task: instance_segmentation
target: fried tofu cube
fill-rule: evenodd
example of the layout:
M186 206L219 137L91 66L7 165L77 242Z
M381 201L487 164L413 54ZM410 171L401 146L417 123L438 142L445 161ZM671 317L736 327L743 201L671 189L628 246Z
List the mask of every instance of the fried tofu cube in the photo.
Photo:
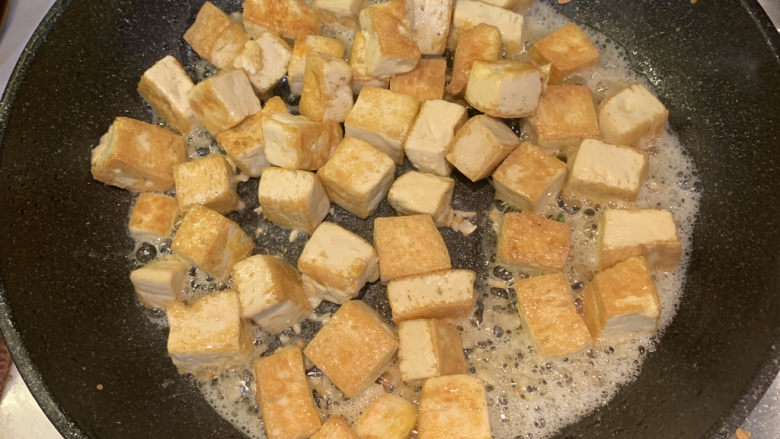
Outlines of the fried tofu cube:
M354 430L361 439L407 439L416 423L417 409L415 405L403 398L392 394L384 394L371 402L356 423Z
M541 96L538 103L535 115L527 120L532 141L547 150L554 152L579 145L585 138L599 138L600 132L593 97L590 90L586 86L572 85L566 85L556 86L550 85Z
M292 170L281 168L267 168L261 177L258 189L258 200L265 218L283 228L297 230L310 234L317 228L328 213L330 206L330 201L321 183L314 173L298 170Z
M315 294L320 295L326 300L341 304L357 296L361 288L368 282L375 282L379 277L378 256L372 245L368 241L336 224L324 221L315 231L305 246L297 262L298 268L301 272L305 286Z
M314 433L322 426L305 373L302 353L300 347L288 346L277 351L271 355L254 361L254 374L257 385L256 399L264 422L266 435L270 439L303 439Z
M130 279L141 302L146 306L153 309L165 309L167 303L177 300L186 286L189 265L174 256L168 256L154 261L130 273Z
M448 147L455 135L455 132L461 128L468 118L466 109L461 105L441 100L428 100L423 103L405 142L404 147L405 152L411 163L420 171L446 177L450 175L452 167L445 156Z
M537 65L551 64L551 68L549 80L551 84L560 84L564 78L578 71L597 64L599 60L599 51L586 34L575 23L568 23L535 43L529 53L529 58Z
M188 211L177 231L172 244L172 251L186 260L196 265L218 279L224 279L234 264L248 256L254 248L254 242L241 228L238 224L214 211L203 206L195 206Z
M392 311L393 319L396 323L413 319L462 319L470 314L474 306L476 299L474 285L477 275L471 270L454 269L456 270L446 270L419 275L400 278L390 281L387 286L387 296Z
M417 64L421 58L420 49L412 38L411 24L408 17L405 2L401 0L391 0L385 3L375 4L360 11L359 19L365 43L366 62L368 73L372 76L382 78L388 78L394 75L411 71Z
M345 302L305 348L304 353L336 386L346 397L350 398L358 395L380 376L393 360L398 346L397 337L394 330L389 326L376 311L361 301L354 300Z
M655 285L645 259L641 257L633 257L595 275L592 281L583 288L584 303L583 303L584 319L592 338L619 336L634 333L651 333L656 329L660 314L660 304Z
M441 320L427 319L401 321L398 326L399 336L399 346L398 355L401 376L404 382L446 375L465 374L467 367L460 334L454 326Z
M264 117L277 113L290 113L285 104L279 96L273 96L265 105L261 111L248 117L244 121L232 128L222 132L216 136L216 140L235 165L245 174L250 177L259 177L265 168L271 166L265 155L265 142L262 127L262 121Z
M238 291L241 304L242 317L250 319L256 323L260 328L272 334L277 333L298 323L311 313L312 309L308 297L304 291L300 277L294 268L277 257L269 255L254 255L235 264L231 271L234 287Z
M511 56L520 52L524 49L523 32L524 16L513 11L479 1L465 0L459 0L456 4L453 13L454 40L458 40L461 33L468 29L484 23L494 26L500 30L504 50Z
M445 80L446 72L446 60L439 58L434 59L421 59L415 68L411 71L393 76L390 80L390 90L399 93L409 95L420 101L435 99L442 99L444 95Z
M170 236L175 224L179 211L179 206L176 199L162 194L148 192L140 194L133 208L129 223L129 229L131 236L138 240L147 241L155 239L164 239Z
M358 138L375 147L386 154L397 164L403 164L403 145L419 109L419 103L415 98L388 90L374 87L363 87L357 100L352 110L345 121L345 130L346 136Z
M247 117L260 111L261 107L260 101L255 94L247 76L242 70L231 70L207 79L194 86L188 93L188 98L191 106L209 132L216 135L239 124Z
M407 2L407 8L411 24L412 38L416 43L423 55L442 55L445 50L450 29L453 1L451 0L411 0Z
M355 30L359 28L358 18L360 10L364 9L368 4L368 0L314 0L312 6L320 18L324 26L330 26L337 29L344 29Z
M363 141L348 136L338 146L329 160L317 173L328 195L333 202L361 218L366 218L374 213L377 207L387 194L393 181L395 167L393 162L387 155Z
M243 5L243 20L244 26L249 35L255 37L267 30L271 31L287 39L293 40L303 35L315 34L319 31L320 23L319 17L309 5L302 0L244 0Z
M521 142L511 129L502 122L489 116L479 115L468 120L456 133L447 150L446 159L465 176L474 182L488 177L496 168L515 148Z
M567 172L567 165L541 148L528 142L524 142L519 146L501 163L492 176L496 194L496 198L503 200L515 208L525 211L539 211L554 201L564 185Z
M602 270L613 266L617 263L635 256L645 256L650 266L665 271L675 271L678 267L682 254L682 246L675 222L671 212L661 209L638 209L634 210L608 210L603 213L599 226L599 243L598 268Z
M514 271L520 271L534 274L561 271L565 268L570 249L570 242L571 228L569 224L547 219L535 214L513 212L504 215L501 226L497 248L497 258L501 264Z
M417 430L419 439L491 439L491 434L485 389L482 381L478 378L465 375L452 375L429 378L424 382L419 404Z
M387 88L389 85L389 78L376 78L370 74L366 62L365 41L362 32L356 32L350 54L349 63L352 70L352 80L353 94L359 95L363 87L369 87Z
M298 96L301 95L303 84L306 65L306 57L309 52L318 52L322 54L337 58L344 58L345 48L344 43L336 39L318 35L305 35L296 39L292 50L292 54L288 68L288 82L291 94Z
M526 8L531 6L535 0L480 0L480 1L503 8L508 9L522 8Z
M336 416L328 419L316 433L309 438L311 439L361 439L350 427L346 420L340 416Z
M411 215L398 217L382 217L374 219L374 240L379 258L380 275L382 283L386 283L396 278L427 273L440 270L446 270L451 268L451 263L448 251L443 239L430 215Z
M304 116L298 116L285 113L277 113L264 118L262 122L266 157L270 163L285 168L315 171L324 165L337 145L342 139L342 129L338 123L329 121L318 122L310 120Z
M455 184L453 179L414 171L410 171L398 178L392 185L388 194L388 201L398 214L405 215L427 214L431 216L438 227L447 227L452 220L453 212L451 205Z
M575 308L570 285L564 275L560 273L555 273L542 276L523 279L516 281L514 285L518 300L518 310L537 345L541 354L547 357L557 357L580 351L592 342L587 326Z
M648 155L642 151L629 146L608 144L594 139L586 139L581 144L572 161L568 181L563 193L568 197L575 196L588 198L595 201L607 201L615 199L632 202L638 198L648 166Z
M152 107L158 115L163 118L168 125L182 133L186 133L192 130L199 122L192 109L187 98L187 93L195 85L178 60L168 55L146 70L142 76L138 85L138 90L141 95Z
M243 70L254 90L261 94L265 93L274 88L285 75L291 58L291 48L282 38L270 32L263 32L254 39L247 42L242 50L232 62L232 68Z
M353 106L353 98L351 82L352 71L349 65L341 59L315 52L310 52L306 58L306 72L304 78L303 90L299 106L301 114L315 121L324 121L343 122L346 118Z
M174 166L174 174L177 197L180 208L184 213L196 205L202 205L223 214L242 208L243 204L241 197L236 193L237 182L231 166L223 155L211 155Z
M466 88L474 61L495 61L500 58L502 47L501 33L498 28L489 24L481 23L462 31L458 39L453 61L452 78L446 88L447 93L454 95L460 95Z
M662 103L644 86L640 84L633 84L602 101L598 108L600 130L606 142L635 146L645 146L654 142L665 130L668 116L668 111Z
M249 38L244 30L230 19L224 12L212 3L207 1L203 5L197 15L194 23L185 33L183 37L196 53L220 69L226 68L240 52Z
M465 94L465 98L471 105L488 115L503 118L518 118L530 116L535 112L543 86L542 72L530 64L512 61L475 61L470 72Z
M166 191L174 186L173 166L186 160L186 152L183 138L179 135L155 125L124 117L117 117L91 153L91 172L94 179L106 184L138 192L149 191Z
M188 306L181 302L176 301L166 304L166 314L170 328L167 345L169 355L181 374L191 374L200 379L209 379L217 376L229 367L242 367L252 354L253 340L250 324L241 318L238 294L230 289L207 295L196 300Z

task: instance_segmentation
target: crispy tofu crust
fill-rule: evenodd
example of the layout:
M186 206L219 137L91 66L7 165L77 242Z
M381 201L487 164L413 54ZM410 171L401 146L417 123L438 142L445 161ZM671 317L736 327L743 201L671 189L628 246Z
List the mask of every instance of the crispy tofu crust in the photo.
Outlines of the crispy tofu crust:
M220 213L224 214L240 208L243 204L241 198L236 191L237 182L231 166L222 155L211 155L174 166L174 177L176 184L176 191L180 209L185 212L196 205L203 205Z
M400 62L394 69L393 74L407 72L413 69L421 57L420 49L411 37L411 31L405 3L403 0L391 0L385 3L377 4L367 7L360 12L359 19L366 43L367 62L370 72L378 76L387 76L382 61L393 60Z
M586 86L572 85L550 85L541 96L536 110L536 114L529 119L530 128L537 144L546 149L554 149L560 146L576 146L586 138L596 138L600 137L600 132L596 110L591 92Z
M454 95L460 95L465 91L472 65L476 61L495 61L499 59L502 46L501 34L498 28L488 24L483 23L463 31L458 40L453 63L452 78L446 89L447 93Z
M419 407L417 430L419 439L490 439L491 435L486 397L483 383L480 379L465 375L452 375L430 378L423 384Z
M505 159L492 175L493 181L496 191L496 198L500 199L521 210L539 210L553 200L561 189L563 185L567 171L567 165L541 148L529 142L524 142Z
M355 424L355 431L361 439L406 439L411 432L416 422L417 412L417 407L407 400L392 394L385 394L371 402Z
M249 38L241 27L236 24L220 9L212 3L207 1L203 5L196 17L195 23L185 32L183 37L196 53L213 64L220 69L227 67L243 48Z
M435 319L462 319L469 315L475 304L474 282L477 276L472 270L446 270L413 276L409 276L393 280L388 283L387 290L388 299L393 313L393 320L397 323L405 320L426 318Z
M340 416L336 416L328 419L316 433L309 438L311 439L361 439L350 427L346 420Z
M560 84L563 79L575 72L597 64L599 60L599 51L586 34L575 23L568 23L535 43L529 53L529 58L538 65L551 64L550 76L549 80L551 84Z
M302 0L245 0L243 4L243 19L248 32L253 35L260 29L270 30L286 38L291 39L310 34L315 34L319 31L320 19L311 7Z
M421 59L415 69L409 72L396 75L390 79L390 90L399 93L409 95L420 101L435 99L442 99L444 95L444 91L446 68L446 60L437 58L435 59Z
M381 280L384 284L395 278L415 275L452 268L448 251L443 239L430 215L412 215L408 216L375 218L374 223L374 239L379 259Z
M147 236L159 238L165 238L169 237L172 231L179 212L179 207L176 199L163 194L153 193L141 193L132 211L129 223L129 229L131 234L138 239Z
M505 214L502 221L497 250L497 257L501 263L513 270L528 271L533 273L544 272L562 271L565 267L570 249L570 242L571 228L569 224L550 220L535 214L513 213Z
M192 80L175 57L168 55L156 63L143 74L138 85L139 94L146 99L158 114L174 129L182 133L186 133L192 130L199 122L192 110L187 99L187 93L194 85Z

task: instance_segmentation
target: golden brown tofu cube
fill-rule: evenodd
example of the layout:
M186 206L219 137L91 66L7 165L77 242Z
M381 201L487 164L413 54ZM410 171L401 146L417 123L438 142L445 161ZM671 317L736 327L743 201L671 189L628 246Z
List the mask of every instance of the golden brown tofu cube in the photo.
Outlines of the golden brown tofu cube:
M359 15L359 19L364 39L365 37L366 63L369 75L380 78L387 78L397 74L411 71L417 64L421 57L420 49L411 38L411 30L405 2L401 0L391 0L384 3L372 5L362 10Z
M377 78L372 76L369 72L366 62L365 38L363 36L362 32L356 32L355 35L349 58L349 63L353 73L352 80L353 94L359 95L363 87L369 87L387 88L389 84L389 78Z
M270 439L303 439L314 433L321 427L321 423L304 370L303 358L300 348L292 346L288 346L277 351L269 356L254 361L254 373L257 385L256 399L264 422L266 435Z
M454 214L451 206L455 183L453 179L414 171L410 171L399 177L391 187L387 198L389 203L399 215L427 214L432 216L437 227L446 227L450 225Z
M344 43L336 39L318 35L306 35L298 37L295 41L292 51L292 55L288 67L288 78L291 95L300 95L302 90L306 65L306 57L308 53L314 51L337 58L344 58L345 48Z
M650 333L655 330L661 312L659 299L654 282L644 257L633 257L599 273L583 289L584 300L583 309L586 324L593 338L618 336L637 332Z
M447 40L449 35L453 4L453 0L411 0L407 2L407 9L411 23L412 37L417 44L420 50L423 55L442 55L446 48Z
M526 211L538 211L556 199L565 181L567 170L566 164L562 162L541 148L528 142L524 142L507 157L496 170L492 176L497 198L505 201L516 208Z
M477 115L468 120L456 133L448 148L446 155L447 160L465 176L474 182L488 177L496 168L514 149L520 143L519 139L509 127L499 120L485 115Z
M398 352L399 366L402 379L406 382L444 375L465 374L467 367L460 334L454 326L441 320L427 319L401 321L398 326L399 336L399 348Z
M383 217L374 219L374 239L379 259L381 282L385 283L396 278L427 273L440 270L446 270L451 268L451 263L448 251L443 239L430 215L413 215L397 217Z
M589 345L592 341L586 325L581 316L577 313L569 284L563 274L559 273L518 280L514 285L518 300L518 310L543 356L562 356L579 351Z
M319 53L315 51L308 54L306 58L306 66L302 92L299 107L301 114L315 121L322 121L343 122L346 118L353 106L353 97L351 81L352 71L349 65L342 59Z
M233 22L226 14L212 3L207 1L203 5L196 17L195 22L185 33L183 38L193 49L199 55L220 69L227 68L243 48L249 38L241 27Z
M551 64L549 80L551 84L559 84L566 77L577 71L597 64L599 59L599 51L586 34L575 23L568 23L535 43L529 53L530 59L538 65Z
M488 24L482 23L463 31L458 40L453 62L452 79L446 88L447 92L453 95L461 95L465 90L474 61L495 61L499 59L502 48L501 34L498 28Z
M350 398L358 395L380 376L393 360L398 346L397 336L377 312L361 301L353 300L345 303L333 316L306 347L304 353L336 386L346 397Z
M361 439L350 427L346 420L340 416L336 416L328 419L316 433L309 438L311 439Z
M272 32L262 32L253 39L247 42L242 50L232 62L232 67L243 71L255 91L260 94L267 93L275 87L287 73L287 67L291 57L291 49L285 40Z
M269 161L274 165L289 169L297 169L315 171L325 164L342 138L343 133L341 127L338 123L330 121L317 122L304 117L285 113L277 113L264 118L262 122L266 156Z
M155 238L164 239L170 236L179 213L179 206L176 199L162 194L154 193L142 193L139 196L133 208L129 223L129 229L130 233L135 239L147 241Z
M403 398L392 394L385 394L371 402L355 424L355 431L361 439L407 439L416 422L417 410L415 405Z
M181 136L158 126L125 117L117 117L109 128L108 132L101 137L100 144L92 150L91 161L91 170L93 178L103 183L138 192L147 191L166 191L174 186L173 169L174 165L186 161L185 143Z
M177 231L172 244L172 250L181 257L196 265L218 279L224 279L234 264L248 256L254 247L254 242L241 228L238 224L214 211L205 207L197 205L188 211Z
M231 166L222 155L211 155L174 166L174 177L176 184L177 197L180 209L185 212L196 205L202 205L223 214L242 208L244 204L236 191L237 182Z
M390 90L399 93L409 95L420 101L436 99L442 99L444 95L446 64L444 59L437 58L435 59L422 59L414 69L409 72L396 75L391 78L390 83Z
M605 141L612 143L642 147L650 145L665 131L668 115L668 111L663 104L644 86L640 84L633 84L602 101L598 108L600 128Z
M598 266L601 270L611 267L617 263L635 256L645 256L650 266L665 271L675 271L678 267L682 254L682 246L675 222L671 212L661 209L637 209L627 210L611 209L604 212L600 221L598 243L599 249Z
M476 275L473 271L456 269L439 271L420 275L403 277L390 281L387 286L387 295L393 316L393 320L397 323L412 319L462 319L470 314L474 306L476 298L474 288Z
M535 115L528 120L532 138L536 144L550 151L556 151L579 145L585 138L598 138L600 133L595 106L591 92L587 87L576 85L562 85L560 86L549 86L539 99Z
M330 201L321 183L314 173L306 171L277 168L267 168L261 177L258 189L258 200L265 218L283 228L300 230L310 234L317 228L329 211Z
M260 101L255 94L247 77L242 70L231 70L205 80L199 83L188 92L188 98L191 106L209 132L216 135L239 124L247 117L260 111L261 107Z
M544 73L538 68L528 63L513 61L501 60L499 61L474 61L470 72L465 94L465 100L475 108L490 116L501 118L523 118L533 115L543 89Z
M533 273L541 273L557 271L562 271L565 267L569 255L571 228L569 224L547 219L536 214L520 213L506 213L502 220L497 249L497 257L501 263L511 270Z
M173 57L168 55L146 70L139 81L138 90L142 97L147 100L154 110L165 120L168 125L182 133L187 133L200 123L192 109L187 98L188 91L193 87L194 83L178 61Z
M304 0L244 0L243 5L243 17L244 27L251 36L256 36L266 30L270 30L288 39L294 39L304 35L315 34L319 31L320 21L317 15Z
M580 145L573 159L570 159L570 170L568 180L564 190L564 197L576 197L587 198L595 202L608 202L616 199L631 202L635 201L638 197L648 168L648 156L644 151L628 146L610 144L593 139L586 139Z
M424 382L420 398L417 427L419 439L491 439L491 434L485 389L482 381L478 378L465 375L452 375L430 378Z

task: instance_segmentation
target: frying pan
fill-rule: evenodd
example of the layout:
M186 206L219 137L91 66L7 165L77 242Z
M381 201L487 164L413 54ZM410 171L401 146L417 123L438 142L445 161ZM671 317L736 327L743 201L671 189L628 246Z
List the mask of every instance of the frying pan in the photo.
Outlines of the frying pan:
M135 91L141 73L166 53L188 62L195 57L180 37L200 6L201 0L64 0L57 2L34 35L18 65L0 106L0 124L3 134L0 160L0 326L22 374L43 409L65 437L185 437L242 437L242 433L218 416L200 395L192 379L178 375L165 353L166 330L153 322L137 304L127 277L133 245L125 230L131 194L93 181L89 173L88 153L116 115L150 120L151 114ZM636 70L645 75L670 110L670 122L698 167L702 195L685 295L676 318L663 336L656 351L648 355L638 380L623 387L610 403L560 433L562 437L727 437L740 424L778 371L780 331L780 237L778 233L780 161L780 38L756 2L731 0L692 2L687 0L575 1L557 9L574 20L604 33L624 45ZM480 230L454 251L454 266L473 267ZM467 193L461 209L484 205L493 192L486 185L462 184ZM226 10L239 10L238 0L215 2ZM243 195L252 196L252 182L239 188ZM370 236L369 227L358 232Z

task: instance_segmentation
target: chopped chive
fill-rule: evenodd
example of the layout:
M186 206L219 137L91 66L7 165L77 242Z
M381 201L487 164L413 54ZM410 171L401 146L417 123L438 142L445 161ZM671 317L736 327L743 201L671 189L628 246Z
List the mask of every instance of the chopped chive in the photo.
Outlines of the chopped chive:
M561 222L566 222L564 214L562 212L560 213L559 213L556 219L556 221Z

